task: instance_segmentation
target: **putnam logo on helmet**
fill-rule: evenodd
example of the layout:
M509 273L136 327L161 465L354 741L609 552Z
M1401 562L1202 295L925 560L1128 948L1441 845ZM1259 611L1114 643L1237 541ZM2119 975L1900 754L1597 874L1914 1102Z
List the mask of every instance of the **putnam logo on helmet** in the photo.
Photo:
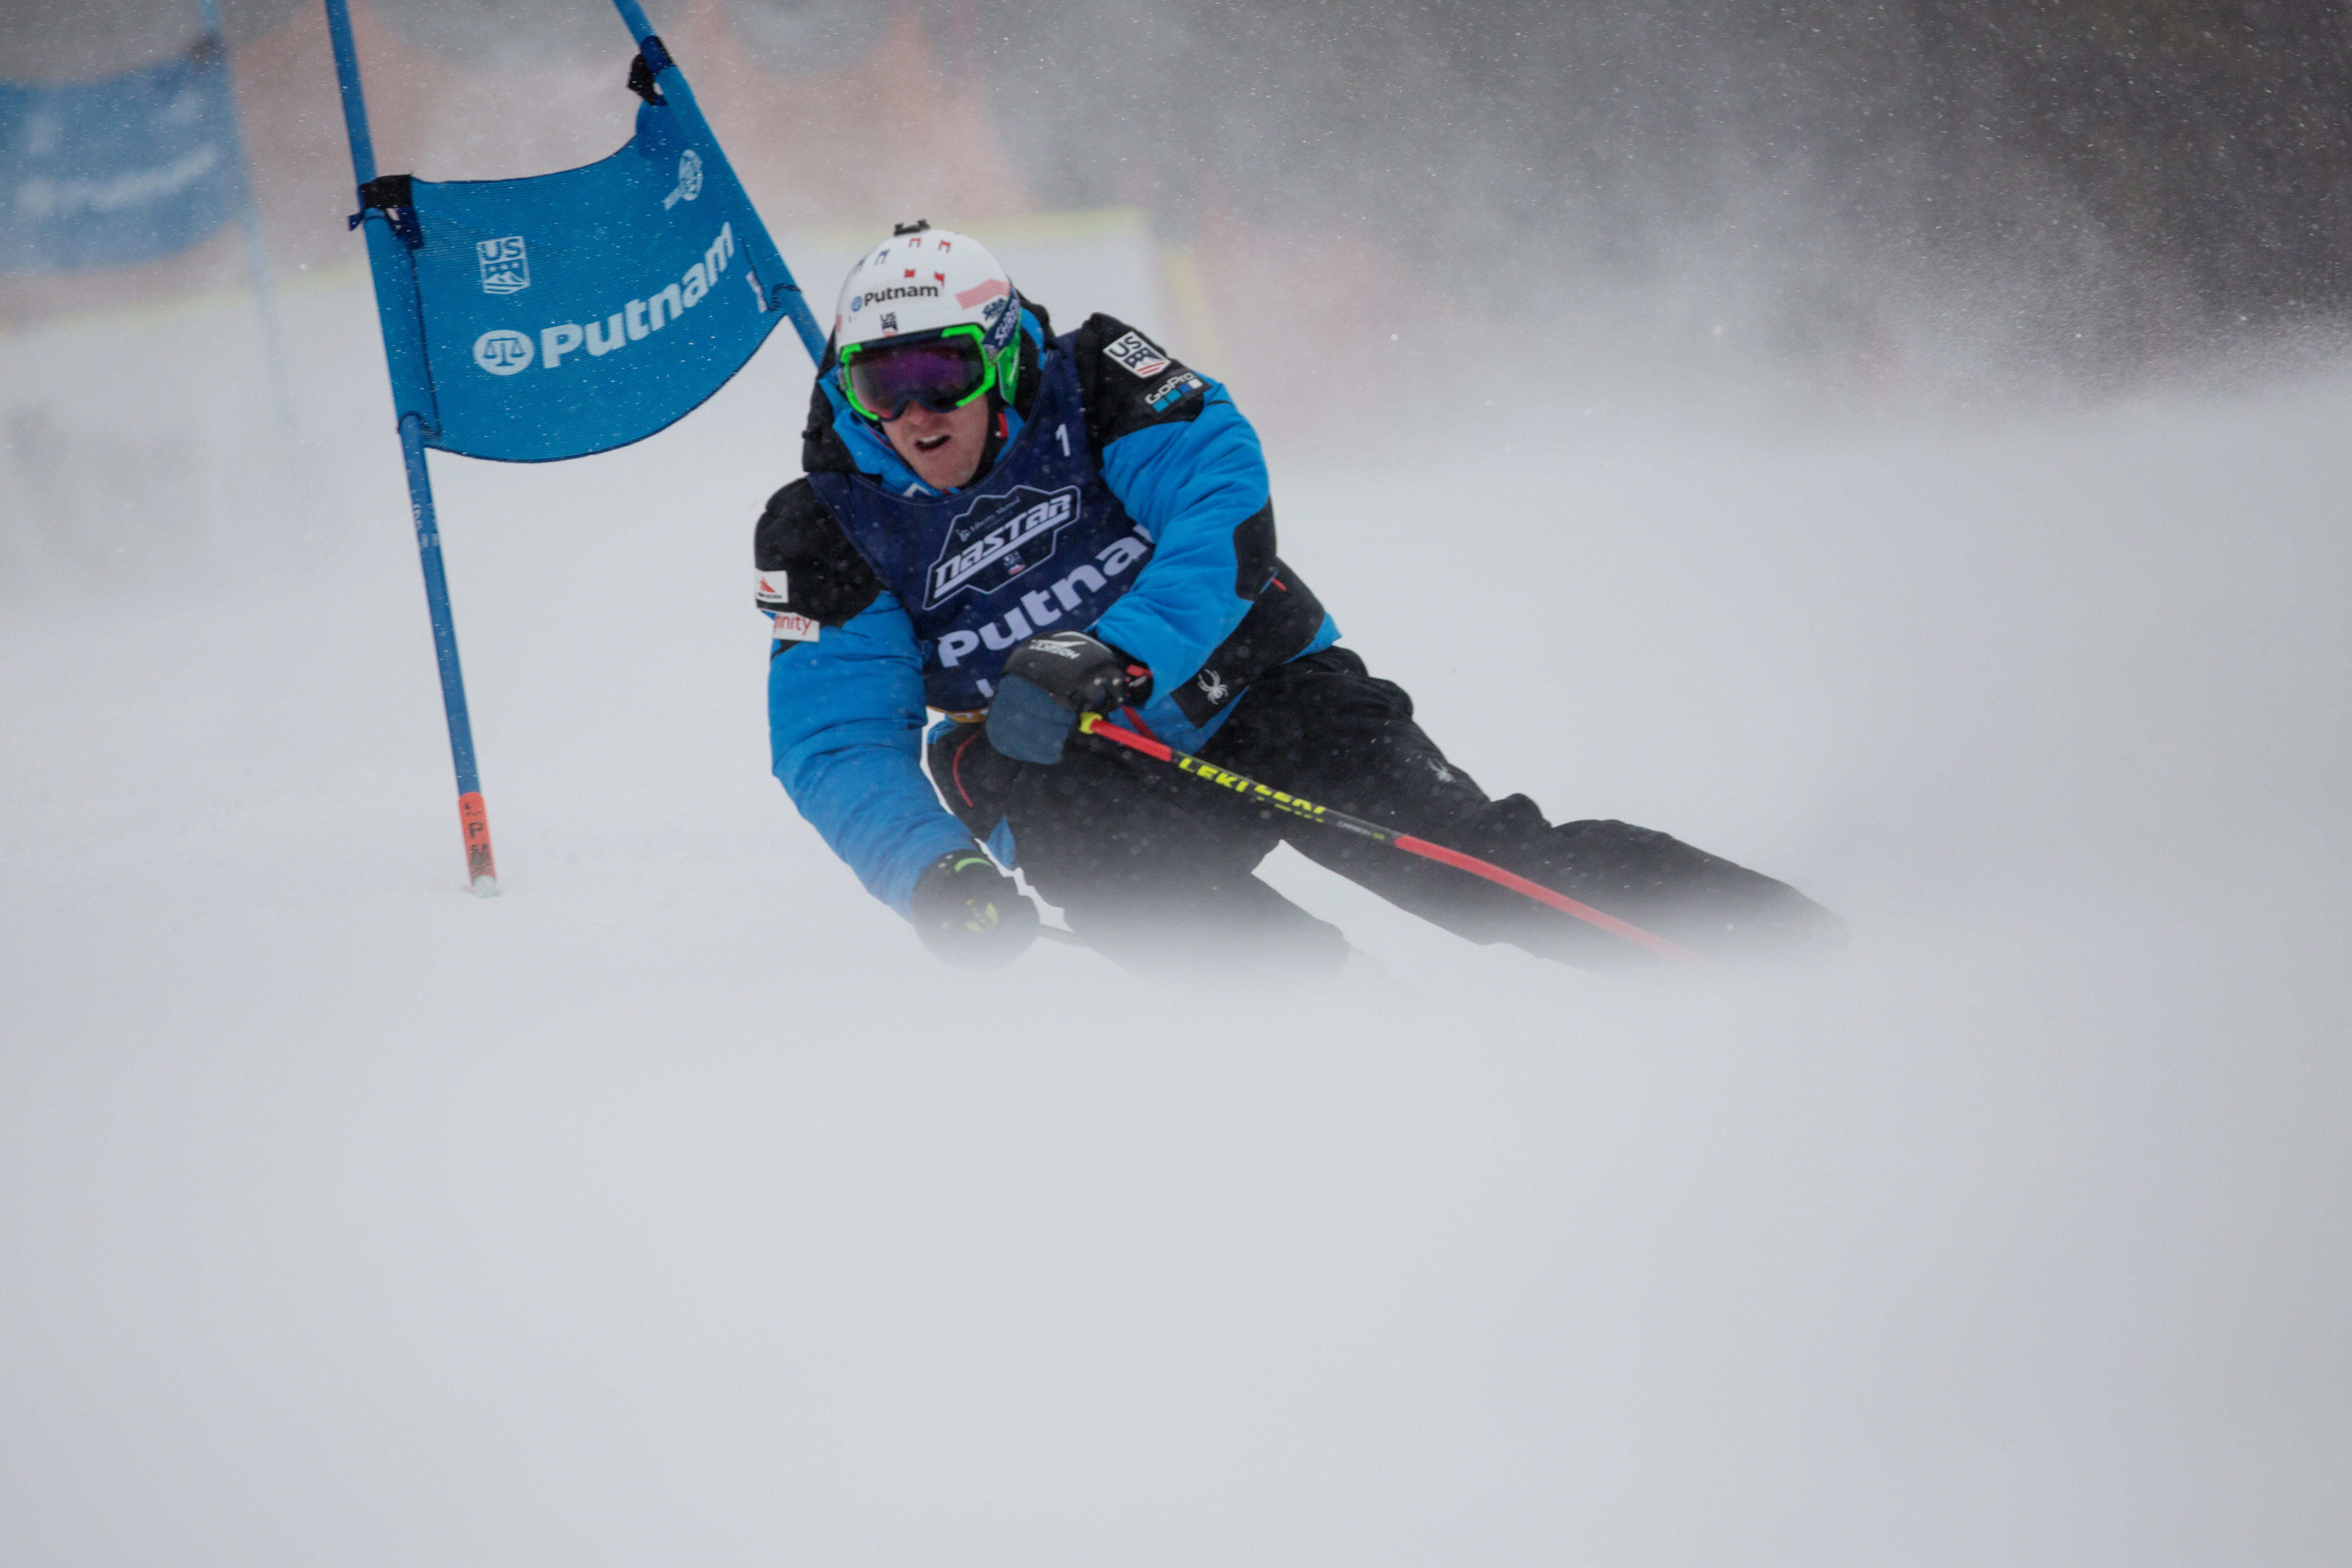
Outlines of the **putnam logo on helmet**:
M1079 491L1075 485L1048 494L1022 485L1006 495L983 498L955 521L929 574L925 607L931 608L967 588L990 593L1053 555L1055 534L1079 516Z
M473 347L477 367L495 376L512 376L536 365L553 371L584 346L587 355L597 359L647 338L705 300L735 259L737 248L730 224L722 226L701 259L688 268L683 278L650 292L646 298L629 300L604 321L564 322L542 328L537 337L508 328L483 333ZM759 287L747 269L745 279L757 299Z
M918 284L874 289L852 297L849 307L853 314L862 310L864 306L905 299L937 298L941 292L940 286L935 284Z

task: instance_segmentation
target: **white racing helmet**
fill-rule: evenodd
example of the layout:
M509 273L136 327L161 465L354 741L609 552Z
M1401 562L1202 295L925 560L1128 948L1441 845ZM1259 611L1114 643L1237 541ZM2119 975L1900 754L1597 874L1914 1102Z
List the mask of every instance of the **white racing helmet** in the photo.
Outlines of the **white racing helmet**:
M852 268L838 296L834 332L844 387L856 411L869 419L889 419L911 399L937 407L960 405L994 389L1008 402L1013 395L1019 363L1020 299L1003 268L984 246L967 236L920 222L898 226L891 238L871 250Z

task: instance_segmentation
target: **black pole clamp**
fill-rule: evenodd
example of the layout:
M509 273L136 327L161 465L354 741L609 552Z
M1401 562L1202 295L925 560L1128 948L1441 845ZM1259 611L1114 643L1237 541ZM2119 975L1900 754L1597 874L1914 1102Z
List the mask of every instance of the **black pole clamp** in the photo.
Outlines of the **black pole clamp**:
M415 210L411 174L382 175L357 187L362 211L348 217L348 227L357 229L371 211L381 211L394 231L411 248L422 247L422 230Z
M642 40L641 50L632 60L627 79L627 87L649 104L662 106L667 102L656 81L659 74L673 68L675 63L659 37L652 35Z

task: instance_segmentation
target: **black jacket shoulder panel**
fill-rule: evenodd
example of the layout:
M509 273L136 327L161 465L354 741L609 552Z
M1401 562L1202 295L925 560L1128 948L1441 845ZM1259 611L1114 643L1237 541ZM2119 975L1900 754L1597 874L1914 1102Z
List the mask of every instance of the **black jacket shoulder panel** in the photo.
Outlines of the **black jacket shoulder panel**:
M856 466L846 447L833 427L834 409L822 386L822 372L816 383L813 384L809 411L803 431L803 472L856 472ZM830 342L825 355L828 369L834 357Z
M1252 601L1259 599L1277 570L1277 542L1273 503L1270 498L1265 507L1235 526L1233 536L1237 565L1234 596Z
M1075 334L1073 345L1090 441L1097 452L1116 439L1153 425L1192 421L1205 405L1206 381L1180 363L1142 333L1110 315L1094 313Z
M883 590L883 584L804 478L784 487L771 499L755 530L755 565L769 591L759 595L760 608L769 612L783 611L805 616L824 626L840 626L870 605Z

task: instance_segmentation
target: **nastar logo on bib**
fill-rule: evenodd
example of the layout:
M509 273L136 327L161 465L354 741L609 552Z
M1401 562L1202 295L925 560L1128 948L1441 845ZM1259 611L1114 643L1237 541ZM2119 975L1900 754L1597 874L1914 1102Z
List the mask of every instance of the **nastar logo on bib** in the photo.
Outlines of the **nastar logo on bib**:
M959 517L951 526L940 555L928 573L925 608L932 608L966 588L990 593L1052 556L1056 533L1079 516L1079 490L1075 485L1047 494L1023 485L1005 495L985 498Z

